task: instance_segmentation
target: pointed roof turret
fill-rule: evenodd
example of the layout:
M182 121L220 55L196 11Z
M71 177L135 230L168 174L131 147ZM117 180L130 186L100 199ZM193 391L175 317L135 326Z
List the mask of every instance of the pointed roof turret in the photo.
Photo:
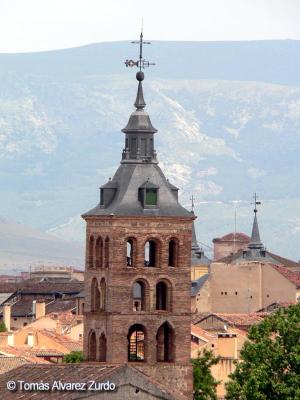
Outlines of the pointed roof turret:
M257 200L257 196L255 192L254 199L254 217L252 229L251 239L248 245L246 250L244 250L242 255L238 256L235 260L237 263L240 259L257 260L264 258L264 260L267 256L266 250L262 242L261 242L258 223L257 214L258 210L256 206L261 204L261 202Z
M130 116L126 127L122 130L125 134L125 145L123 149L121 162L119 167L112 178L104 185L100 186L100 201L98 205L84 214L82 218L87 218L91 216L130 216L181 217L191 219L196 218L178 202L178 188L170 183L166 178L163 172L158 165L154 143L154 135L157 131L153 126L149 116L144 109L146 105L144 98L142 82L144 79L144 74L141 69L149 66L151 63L145 60L142 55L142 50L143 44L148 43L143 41L143 34L141 33L139 42L140 48L139 61L129 60L124 61L127 67L137 66L139 70L136 75L138 83L136 99L134 104L136 109Z
M263 249L264 246L263 245L261 241L260 236L258 224L257 215L257 209L255 209L254 212L255 213L254 218L253 225L252 229L251 240L248 246L251 249Z
M144 73L140 71L136 74L136 77L138 81L139 81L137 95L134 105L137 109L138 110L143 110L146 105L144 98L143 93L142 83L141 83L144 78Z

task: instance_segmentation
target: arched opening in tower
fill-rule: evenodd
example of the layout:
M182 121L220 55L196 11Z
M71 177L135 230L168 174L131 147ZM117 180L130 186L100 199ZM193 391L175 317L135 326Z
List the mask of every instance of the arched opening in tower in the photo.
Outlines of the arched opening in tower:
M91 311L94 312L100 309L100 292L98 286L98 282L96 278L95 277L92 279L91 286Z
M106 337L104 333L102 333L99 339L99 361L102 362L106 362L107 354L107 341Z
M133 243L132 239L128 239L126 243L127 249L126 247L127 255L126 259L127 263L127 266L133 267Z
M144 254L144 265L148 267L154 267L156 266L157 250L157 245L155 241L154 240L150 240L145 243Z
M174 331L170 324L166 322L158 329L156 337L157 343L157 361L160 362L173 362L174 360Z
M159 310L167 310L168 296L168 288L165 282L158 282L156 286L156 309Z
M177 251L177 244L175 240L173 239L169 241L169 245L168 262L168 266L171 267L175 267L176 263Z
M133 285L132 291L133 301L133 310L136 311L144 311L146 308L146 290L145 283L142 281L135 281Z
M89 240L89 251L88 262L88 266L89 268L93 268L94 264L94 238L92 235Z
M96 249L95 253L96 263L96 268L102 268L102 264L103 248L103 242L101 237L98 237L96 241Z
M100 310L105 310L106 300L106 283L104 278L102 278L100 284L100 305L99 303Z
M110 238L106 237L104 247L104 264L105 268L109 268L109 239Z
M128 361L138 361L142 362L145 361L145 329L143 325L139 324L134 324L136 325L131 326L128 333Z
M88 360L91 361L96 361L96 354L97 350L96 339L96 335L94 330L91 330L89 334L88 341Z

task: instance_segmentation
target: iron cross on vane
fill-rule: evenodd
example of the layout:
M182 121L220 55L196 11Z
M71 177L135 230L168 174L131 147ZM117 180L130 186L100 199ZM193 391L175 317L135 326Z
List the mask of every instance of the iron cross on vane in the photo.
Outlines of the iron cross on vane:
M145 68L156 64L143 59L143 44L151 44L151 42L143 40L143 32L141 32L139 41L133 41L130 43L139 44L140 46L139 60L137 61L127 59L124 63L125 63L126 67L134 67L134 66L138 67L140 71Z
M258 198L257 194L255 192L254 199L254 203L251 204L254 204L255 208L254 209L254 213L257 213L258 212L257 208L258 207L256 206L261 204L261 202L257 200Z

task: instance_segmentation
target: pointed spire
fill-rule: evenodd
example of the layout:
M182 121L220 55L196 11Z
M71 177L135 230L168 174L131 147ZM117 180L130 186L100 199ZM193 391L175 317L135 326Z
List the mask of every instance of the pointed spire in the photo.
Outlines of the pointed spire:
M140 71L136 74L136 77L138 81L139 81L137 94L136 99L134 105L137 109L138 110L143 110L146 105L143 94L142 81L144 78L144 73Z
M253 226L252 229L251 240L248 246L251 249L261 249L264 247L261 241L260 236L258 224L257 215L257 211L256 209L254 216Z
M192 250L196 251L200 251L200 248L198 244L196 235L195 228L194 220L193 219L192 228ZM194 212L192 209L191 213L194 217Z

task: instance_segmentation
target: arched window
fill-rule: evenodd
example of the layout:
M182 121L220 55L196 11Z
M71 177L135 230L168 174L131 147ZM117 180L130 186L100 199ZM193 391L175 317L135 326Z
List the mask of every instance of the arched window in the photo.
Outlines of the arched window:
M92 279L91 288L91 310L92 312L96 311L100 309L100 292L98 287L98 283L96 278L94 278Z
M177 258L177 254L178 248L176 240L172 239L169 241L168 262L168 266L171 267L175 267L176 265Z
M96 268L102 268L102 261L103 246L103 242L101 237L98 237L96 241L95 257L96 259Z
M157 244L154 240L150 240L145 243L144 252L144 265L148 267L155 267L157 263Z
M157 343L157 361L162 362L174 362L175 355L174 342L174 331L170 324L166 322L158 329L156 337Z
M109 239L110 238L106 237L104 247L104 263L105 268L109 268Z
M134 324L136 325L131 326L128 333L128 361L145 361L146 357L145 346L145 329L143 325L139 324Z
M101 310L105 310L106 300L106 283L104 278L102 278L100 284L100 308Z
M133 265L133 241L132 239L128 239L126 243L126 264L127 266L132 267Z
M88 360L91 361L96 361L96 350L97 352L96 343L96 335L94 330L92 330L89 332L88 341Z
M133 301L133 310L136 311L144 311L146 308L146 286L144 282L142 281L135 281L133 285L132 293Z
M99 361L102 362L106 362L107 344L107 342L106 337L104 333L102 333L99 339Z
M156 286L156 309L159 310L167 310L168 300L168 288L166 283L164 282L158 282Z
M93 268L94 266L94 238L92 235L89 239L88 257L88 266L89 268Z

